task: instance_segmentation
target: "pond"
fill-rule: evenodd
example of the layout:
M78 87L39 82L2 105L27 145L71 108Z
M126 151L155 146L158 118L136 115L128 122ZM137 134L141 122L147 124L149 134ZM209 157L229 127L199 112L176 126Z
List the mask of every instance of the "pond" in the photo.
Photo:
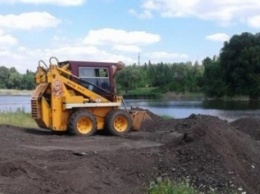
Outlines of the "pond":
M23 110L27 112L30 112L31 110L30 99L32 98L29 96L0 96L0 111L3 112L3 111L6 112L6 111L11 112L9 111Z
M191 99L187 100L162 101L148 101L132 100L126 101L127 106L138 107L148 109L154 113L160 115L167 115L176 118L184 118L188 117L192 114L200 114L216 116L222 119L226 120L231 121L244 117L256 117L260 116L260 103L257 101L252 102L248 101L235 101L213 100L194 100Z
M213 100L191 99L185 100L158 101L138 100L125 100L127 107L137 107L147 109L156 114L163 116L167 115L176 118L184 118L188 117L192 114L202 114L216 116L220 118L225 120L232 121L242 117L260 117L260 105L259 101L235 101ZM30 99L32 98L29 96L0 96L0 111L9 111L24 110L26 113L31 111Z

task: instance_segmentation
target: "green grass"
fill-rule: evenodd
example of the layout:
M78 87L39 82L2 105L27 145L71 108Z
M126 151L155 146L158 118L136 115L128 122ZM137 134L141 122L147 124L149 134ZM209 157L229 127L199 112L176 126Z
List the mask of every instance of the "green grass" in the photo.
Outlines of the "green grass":
M189 183L189 180L185 180L181 182L175 182L175 183L167 179L168 180L161 180L161 179L155 183L153 182L148 190L148 194L206 194L200 191L199 191L195 188ZM208 194L219 194L218 192L213 189L211 189L211 190L206 193ZM237 194L239 193L234 190L232 190L228 193L233 194Z
M37 126L35 122L32 118L30 113L26 113L23 109L17 109L17 110L13 112L11 111L4 111L0 112L0 124L5 124L14 126L25 127L36 128Z
M162 97L161 93L151 91L154 90L154 87L142 87L144 88L139 88L132 90L130 90L126 93L123 91L122 90L120 95L123 95L125 99L160 99Z
M151 92L157 88L155 87L145 87L141 88L138 88L134 90L130 90L129 92L139 93L140 91L140 93L147 92Z
M168 115L163 115L160 117L164 120L169 120L174 118Z
M200 192L195 189L187 182L174 183L168 180L164 181L161 181L155 184L151 184L153 185L149 188L148 194L199 194Z

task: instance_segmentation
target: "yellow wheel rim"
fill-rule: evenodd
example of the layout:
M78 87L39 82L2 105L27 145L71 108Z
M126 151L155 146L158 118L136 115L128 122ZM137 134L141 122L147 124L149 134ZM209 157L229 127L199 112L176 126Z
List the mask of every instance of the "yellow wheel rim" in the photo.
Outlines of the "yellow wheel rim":
M91 132L93 128L93 124L91 120L92 119L90 119L86 117L83 117L79 119L77 123L77 128L79 133L83 134L87 134Z
M127 129L128 125L128 123L127 118L126 118L123 116L118 116L114 121L114 129L119 132L123 132Z

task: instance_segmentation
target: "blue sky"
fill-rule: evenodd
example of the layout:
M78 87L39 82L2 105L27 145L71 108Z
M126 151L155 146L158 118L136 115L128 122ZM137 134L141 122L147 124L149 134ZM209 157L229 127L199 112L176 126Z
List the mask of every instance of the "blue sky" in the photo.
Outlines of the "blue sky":
M102 61L116 62L123 61L126 65L136 63L138 59L138 53L140 53L140 64L150 61L154 63L161 62L169 63L202 60L207 56L212 57L219 54L224 42L234 35L244 32L257 33L260 28L260 0L254 0L138 0L130 0L126 1L120 0L0 0L0 49L1 65L9 67L15 67L19 72L23 73L28 69L35 71L39 60L44 59L47 63L50 56L56 56L60 61L69 60Z

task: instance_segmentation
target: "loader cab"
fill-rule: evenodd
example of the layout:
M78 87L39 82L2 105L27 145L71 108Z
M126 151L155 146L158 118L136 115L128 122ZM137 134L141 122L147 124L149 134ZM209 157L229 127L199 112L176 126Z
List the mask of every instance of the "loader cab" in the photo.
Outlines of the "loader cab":
M116 63L95 62L75 61L69 61L65 62L62 62L61 66L63 64L69 63L70 67L71 73L79 78L79 80L73 80L76 81L81 85L98 94L110 100L114 98L116 88L115 83L115 81L113 77L113 67Z

